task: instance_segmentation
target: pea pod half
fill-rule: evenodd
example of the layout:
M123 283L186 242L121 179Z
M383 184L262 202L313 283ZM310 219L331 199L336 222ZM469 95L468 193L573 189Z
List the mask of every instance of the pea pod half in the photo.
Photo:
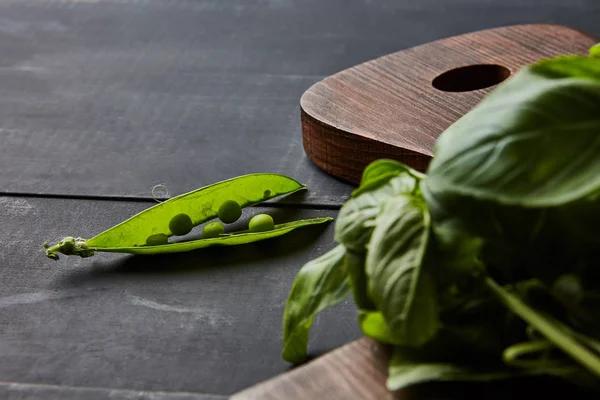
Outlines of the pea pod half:
M238 177L210 185L170 199L145 210L90 239L67 237L53 246L45 245L47 257L58 260L58 253L88 257L96 251L104 251L137 254L152 254L187 251L214 245L228 245L248 243L282 235L298 227L325 222L332 219L324 218L311 219L276 225L274 230L267 232L243 232L207 239L203 239L167 244L147 244L148 238L163 235L169 237L173 235L169 225L173 217L182 213L188 215L194 227L216 217L223 201L232 200L244 208L272 198L302 190L306 186L284 175L268 173L258 173Z
M267 239L274 238L288 233L297 228L327 222L332 220L332 218L313 218L275 225L273 230L261 232L250 232L246 231L235 233L227 234L213 238L201 239L171 243L160 245L150 245L127 247L107 247L89 246L84 240L71 237L67 237L57 245L74 249L70 254L86 257L92 256L96 252L105 252L135 254L146 254L146 255L184 252L219 245L225 246L245 244ZM53 252L62 250L53 249L54 246L47 249L47 252L52 252L48 256L53 259L58 259L58 256Z

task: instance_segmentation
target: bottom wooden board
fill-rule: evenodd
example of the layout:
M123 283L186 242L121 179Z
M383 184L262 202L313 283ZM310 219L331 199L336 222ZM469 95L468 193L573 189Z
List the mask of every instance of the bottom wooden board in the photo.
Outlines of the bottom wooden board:
M373 341L363 338L340 348L307 364L273 379L255 386L232 396L230 400L265 400L286 399L290 400L305 399L317 399L340 400L345 399L376 400L390 400L394 398L393 394L387 391L385 387L388 352L384 346Z
M493 400L541 399L545 398L591 400L598 397L580 391L571 385L546 378L530 378L526 380L515 380L490 383L427 383L394 392L388 391L385 386L390 348L367 338L363 338L346 345L305 365L267 381L249 388L232 396L230 400L290 400L311 399L334 400L474 400L486 399Z

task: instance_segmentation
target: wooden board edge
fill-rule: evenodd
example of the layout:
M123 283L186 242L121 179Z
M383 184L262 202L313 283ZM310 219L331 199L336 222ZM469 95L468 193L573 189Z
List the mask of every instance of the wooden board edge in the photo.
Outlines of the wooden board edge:
M385 158L397 160L420 172L426 171L430 161L431 157L421 153L401 148L349 133L337 128L324 124L310 115L301 107L301 118L303 145L305 153L311 161L324 171L344 181L355 185L359 184L365 167L375 160Z
M248 388L233 395L230 400L267 400L284 399L288 400L311 399L327 399L336 400L349 399L372 400L394 400L394 394L386 389L385 384L387 377L387 366L389 358L389 347L368 338L362 338L345 345L299 367L268 380Z

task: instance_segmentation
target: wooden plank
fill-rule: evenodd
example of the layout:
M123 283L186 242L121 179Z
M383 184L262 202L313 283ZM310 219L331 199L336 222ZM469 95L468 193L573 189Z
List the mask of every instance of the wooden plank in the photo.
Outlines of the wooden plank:
M352 400L392 400L395 396L385 389L385 383L387 372L387 366L388 352L384 346L368 339L363 338L345 346L281 376L247 389L232 396L230 400L256 400L260 399L269 400L281 399L294 400L305 399Z

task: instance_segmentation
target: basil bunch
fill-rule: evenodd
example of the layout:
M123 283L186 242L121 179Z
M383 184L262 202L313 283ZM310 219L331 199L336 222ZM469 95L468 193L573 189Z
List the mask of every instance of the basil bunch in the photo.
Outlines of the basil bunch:
M304 266L296 277L287 302L283 322L283 359L298 363L305 359L311 321L318 312L340 302L351 292L359 309L358 322L365 335L395 346L389 368L388 389L394 390L419 382L434 380L487 380L526 375L551 374L594 389L600 386L600 217L600 58L567 55L529 65L501 84L469 113L446 130L439 138L426 176L392 160L377 160L366 168L360 185L339 212L334 237L340 246Z

